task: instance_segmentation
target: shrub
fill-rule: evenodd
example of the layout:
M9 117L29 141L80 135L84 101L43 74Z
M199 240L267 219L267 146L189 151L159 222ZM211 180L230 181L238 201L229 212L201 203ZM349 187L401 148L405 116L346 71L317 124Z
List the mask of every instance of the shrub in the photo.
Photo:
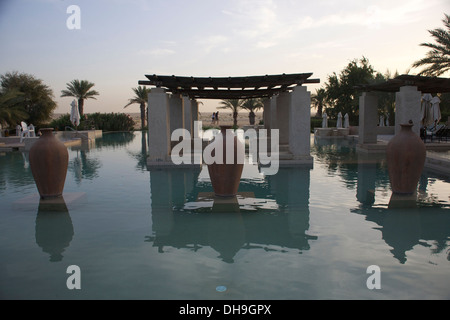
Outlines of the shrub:
M68 114L66 114L61 116L57 119L52 120L48 126L53 128L56 130L60 131L64 131L66 126L73 127L73 125L70 120L70 115Z
M91 114L85 114L85 117L81 121L77 129L80 130L86 130L95 129L105 131L132 131L134 128L134 121L129 115L121 113L95 113ZM66 127L70 127L75 129L74 125L71 123L69 114L66 114L52 121L49 125L57 130L64 131Z

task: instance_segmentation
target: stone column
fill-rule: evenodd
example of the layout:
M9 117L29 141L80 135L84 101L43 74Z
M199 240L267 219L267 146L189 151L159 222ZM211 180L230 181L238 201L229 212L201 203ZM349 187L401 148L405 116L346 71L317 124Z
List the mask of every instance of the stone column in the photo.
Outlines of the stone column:
M271 104L271 100L269 97L268 99L264 99L263 119L264 123L264 128L266 129L270 129L271 115L271 109L270 111Z
M289 116L290 96L290 92L284 92L279 94L277 98L277 120L279 123L278 127L280 136L280 145L289 145L289 125L290 121Z
M192 110L192 119L191 136L193 144L192 145L192 152L193 160L192 160L194 164L200 164L202 160L202 139L200 136L200 131L202 130L202 126L199 122L199 105L196 99L191 100Z
M401 129L400 124L407 124L411 119L414 125L411 130L418 135L420 135L421 109L421 92L417 90L417 87L413 86L402 86L399 92L396 93L395 109L395 131L396 135Z
M191 122L191 126L192 130L191 135L193 135L194 123L194 121L198 121L198 102L194 99L192 99L191 102L192 111Z
M154 232L156 240L154 241L159 243L158 238L162 237L163 239L171 234L174 226L172 192L172 188L170 172L169 170L150 170L151 207L152 231ZM164 244L161 244L161 251Z
M188 130L191 134L192 137L192 103L190 98L188 97L190 96L184 96L184 94L182 99L183 103L184 121L184 129Z
M377 135L378 113L378 99L375 93L369 92L364 92L361 96L359 100L359 140L359 144L377 144Z
M289 148L295 159L309 158L312 160L310 153L310 133L311 135L310 121L311 97L310 92L307 91L306 87L298 85L294 89L290 94L289 112L288 116L289 120Z
M365 153L358 153L357 188L356 199L362 204L367 206L371 206L375 201L376 177L377 168L377 164L374 160L374 155Z
M149 153L148 162L166 162L170 161L170 118L169 99L163 88L152 88L148 96L148 130L149 134L148 138L149 148L148 155Z
M270 99L270 125L269 123L270 129L278 129L277 116L277 96L272 96Z
M309 208L310 188L310 168L299 167L294 169L290 168L280 168L279 172L275 175L268 177L272 193L276 195L275 199L279 207L279 210L287 215L288 231L291 237L295 239L296 247L301 250L309 250L309 240L318 239L305 233L309 230L309 220L310 212Z
M183 128L184 122L184 113L182 100L180 95L178 94L172 94L169 99L170 111L170 133L172 134L173 131L177 129Z

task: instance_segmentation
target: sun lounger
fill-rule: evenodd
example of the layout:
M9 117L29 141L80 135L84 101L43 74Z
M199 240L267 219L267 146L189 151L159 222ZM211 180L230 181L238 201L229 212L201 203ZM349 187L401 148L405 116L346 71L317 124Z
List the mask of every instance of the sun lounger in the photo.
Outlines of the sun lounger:
M441 141L445 139L447 142L450 137L450 128L448 126L444 126L438 130L435 135L439 140L440 141Z
M23 142L23 138L28 137L30 137L30 131L26 123L22 121L21 124L20 142L21 143Z
M433 140L433 138L437 138L436 133L440 131L445 125L432 125L423 129L425 129L424 143L425 141L426 143L427 138L429 138L431 143Z
M35 128L33 124L30 124L28 127L29 132L29 136L32 137L36 137Z

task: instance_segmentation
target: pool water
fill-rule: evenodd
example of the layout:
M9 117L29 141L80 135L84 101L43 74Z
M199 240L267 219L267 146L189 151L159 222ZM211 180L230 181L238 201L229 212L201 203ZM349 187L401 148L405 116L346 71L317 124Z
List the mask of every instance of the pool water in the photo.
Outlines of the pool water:
M398 201L391 193L384 156L358 153L352 141L327 139L312 141L313 167L281 168L276 175L266 176L254 165L246 164L237 197L230 199L218 199L213 196L207 168L193 169L147 170L146 163L147 142L145 133L107 133L93 143L69 148L69 165L62 203L51 205L40 203L26 153L16 152L0 154L0 299L260 299L287 300L310 299L450 299L450 178L424 170L417 193L412 199ZM369 289L368 282L373 280L369 266L379 266L378 288ZM79 266L78 278L74 279L69 266ZM71 280L81 288L69 289Z

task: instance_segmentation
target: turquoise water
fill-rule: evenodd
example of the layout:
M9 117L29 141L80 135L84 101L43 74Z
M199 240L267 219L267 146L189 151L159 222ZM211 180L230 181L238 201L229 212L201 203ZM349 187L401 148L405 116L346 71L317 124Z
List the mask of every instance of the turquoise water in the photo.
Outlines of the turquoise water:
M49 208L39 201L26 154L18 152L0 154L0 299L303 299L450 299L450 179L424 170L416 196L410 201L397 202L391 195L384 157L357 153L352 142L345 140L312 140L313 167L282 169L274 176L264 176L255 165L246 165L237 197L227 201L214 200L206 166L200 170L184 169L147 171L145 158L146 137L138 133L107 133L93 144L69 148L69 167L64 192L64 203ZM368 266L379 266L381 288L370 290L366 284L371 274L367 273ZM67 281L71 274L66 271L72 264L79 267L80 289L68 290Z

